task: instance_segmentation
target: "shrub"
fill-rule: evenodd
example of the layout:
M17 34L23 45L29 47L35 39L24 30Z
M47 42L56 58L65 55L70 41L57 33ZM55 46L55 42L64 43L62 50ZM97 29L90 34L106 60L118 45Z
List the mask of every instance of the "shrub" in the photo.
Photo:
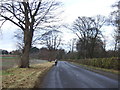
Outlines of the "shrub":
M111 58L97 58L89 59L85 59L77 60L77 63L79 60L79 63L92 66L103 68L111 69L120 70L120 66L119 62L120 64L120 59L116 58L118 57L115 57Z

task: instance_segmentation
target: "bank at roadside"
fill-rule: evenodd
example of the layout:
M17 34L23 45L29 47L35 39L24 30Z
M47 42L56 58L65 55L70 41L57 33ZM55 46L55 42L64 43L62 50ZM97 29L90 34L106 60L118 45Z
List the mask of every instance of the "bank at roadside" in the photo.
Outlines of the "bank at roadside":
M119 65L120 67L119 60L118 58L95 58L93 59L88 59L74 60L65 60L67 61L74 64L78 65L78 66L91 71L104 75L117 80L120 78L118 77L120 74L120 69Z
M38 83L38 79L40 82L40 79L43 79L39 77L42 77L44 74L45 73L52 67L54 63L52 62L45 62L47 63L37 64L31 65L30 68L12 68L5 71L3 71L1 75L2 75L2 88L33 88L37 85L35 84Z

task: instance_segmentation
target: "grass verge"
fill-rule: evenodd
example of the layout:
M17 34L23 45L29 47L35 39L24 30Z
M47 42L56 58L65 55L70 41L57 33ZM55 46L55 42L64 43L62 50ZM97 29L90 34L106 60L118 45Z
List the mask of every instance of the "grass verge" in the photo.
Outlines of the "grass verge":
M90 68L90 69L101 70L107 72L109 72L115 74L120 74L120 71L112 69L109 69L97 67L86 65L74 62L71 62L71 63L79 65Z
M88 70L101 74L113 79L117 80L120 79L118 76L120 75L120 71L116 70L110 69L101 68L92 66L82 64L74 62L70 62L70 63L80 66L80 67L85 69Z
M39 77L42 77L43 73L50 69L53 65L53 63L51 62L46 62L48 63L39 64L31 65L30 68L15 68L9 69L5 71L3 71L2 76L2 88L34 88L36 84L36 81L38 81Z

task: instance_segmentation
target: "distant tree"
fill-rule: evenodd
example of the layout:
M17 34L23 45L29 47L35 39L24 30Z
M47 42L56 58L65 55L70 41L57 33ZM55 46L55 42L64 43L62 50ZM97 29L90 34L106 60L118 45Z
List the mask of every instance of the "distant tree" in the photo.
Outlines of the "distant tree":
M99 15L95 17L79 17L75 20L73 24L73 28L72 31L78 36L79 40L77 46L79 45L80 46L76 49L81 53L82 52L83 57L86 58L93 58L94 54L95 46L97 43L98 38L102 37L102 34L100 30L102 27L106 22L106 20L104 16L101 16Z
M115 56L116 53L116 56L118 52L113 50L110 50L106 51L106 57L110 57L110 58Z
M44 29L43 25L44 26L46 26L46 27L53 24L53 22L59 21L58 20L58 18L56 12L59 12L55 10L59 9L58 8L59 5L60 7L60 2L58 2L54 0L23 0L23 2L21 2L18 0L14 1L16 0L11 0L7 1L3 0L2 2L1 0L0 9L0 18L3 22L2 21L2 26L4 22L9 21L13 23L15 25L19 27L23 32L23 37L24 35L23 40L24 44L23 45L23 50L22 54L21 63L20 67L23 68L28 68L29 66L29 54L33 38L34 34L34 31L42 29Z
M64 59L65 55L65 50L63 49L59 49L55 52L57 52L56 59L61 60L59 59Z
M60 49L52 50L52 51L47 48L44 48L44 47L40 49L39 52L38 56L40 59L51 60L59 59L63 59L65 54L65 50L64 49Z
M18 49L22 51L24 46L24 38L23 40L24 36L24 32L22 31L20 30L22 29L19 29L15 31L14 34L15 39L17 39L17 44L16 45Z
M75 48L76 48L76 44L77 40L78 39L75 38L71 39L67 44L69 49L70 48L69 52L70 50L70 52L74 52Z
M64 58L65 59L69 60L70 59L74 60L73 59L75 60L76 59L78 59L78 52L73 51L75 52L68 51L70 52L65 53Z
M50 50L47 48L41 48L39 51L39 56L37 56L41 59L50 60L54 60L56 58L56 54L57 56L56 50Z
M61 33L63 33L57 30L52 30L50 31L49 31L43 34L41 40L42 43L39 43L45 45L49 51L49 55L47 56L51 56L48 58L52 60L56 59L59 52L59 48L62 44L62 40Z
M30 49L30 53L35 53L39 52L39 49L37 47L33 47Z
M45 60L49 60L50 56L49 54L50 54L49 50L48 49L43 47L43 48L40 49L38 54L38 58Z
M2 54L5 55L3 54L8 54L10 53L6 50L2 50Z
M60 33L63 33L57 30L51 30L53 31L49 31L43 34L41 38L41 43L39 44L42 44L46 46L49 50L57 50L62 43L62 39Z
M114 51L116 52L117 49L119 53L120 51L120 46L119 48L120 44L120 1L116 2L112 7L117 9L111 13L111 15L110 20L112 25L116 27L115 30L114 38L115 42ZM119 56L120 56L120 55L119 54Z
M14 50L10 52L10 54L15 55L20 55L21 57L21 51L19 50Z

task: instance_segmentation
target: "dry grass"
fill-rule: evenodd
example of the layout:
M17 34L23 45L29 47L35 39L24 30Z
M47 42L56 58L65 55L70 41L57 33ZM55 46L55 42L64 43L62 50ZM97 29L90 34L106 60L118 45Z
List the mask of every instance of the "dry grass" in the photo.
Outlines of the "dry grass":
M86 65L74 62L70 62L72 63L83 66L88 67L90 69L101 70L107 72L113 73L114 74L118 74L116 75L120 74L119 71L120 70L109 69L97 67Z
M52 67L53 63L47 62L47 63L32 65L31 64L31 68L16 68L10 69L6 71L3 71L2 78L2 88L33 88L34 86L36 81L37 81L39 76L51 67Z

